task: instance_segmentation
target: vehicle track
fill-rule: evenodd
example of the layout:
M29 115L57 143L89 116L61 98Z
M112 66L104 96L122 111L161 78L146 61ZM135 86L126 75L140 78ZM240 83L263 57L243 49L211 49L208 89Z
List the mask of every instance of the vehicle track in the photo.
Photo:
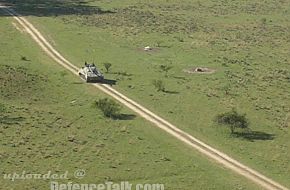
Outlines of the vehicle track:
M153 123L158 127L170 134L179 140L185 143L194 148L203 154L235 172L247 178L253 182L261 186L266 189L273 190L275 189L280 190L287 190L287 188L269 178L254 170L246 166L234 159L214 148L201 141L187 133L179 129L175 126L129 98L119 92L110 86L105 84L91 84L108 95L114 98L124 105L129 108L142 117L149 121ZM51 58L74 74L78 76L78 68L62 56L43 36L28 20L8 7L0 5L0 8L15 19L26 31L35 41Z

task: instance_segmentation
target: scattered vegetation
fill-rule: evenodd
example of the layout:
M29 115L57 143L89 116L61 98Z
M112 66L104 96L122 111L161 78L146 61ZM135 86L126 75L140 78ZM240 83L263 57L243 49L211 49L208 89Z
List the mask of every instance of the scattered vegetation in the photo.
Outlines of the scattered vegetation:
M33 91L44 86L47 81L47 77L45 75L41 75L36 72L33 72L33 70L29 70L26 68L21 66L1 65L0 66L0 97L3 97L7 99L20 98L25 97Z
M57 43L60 51L65 53L75 63L80 63L80 58L92 55L98 57L100 62L120 63L113 66L113 71L126 71L135 77L131 77L126 74L109 72L106 77L118 80L117 89L128 95L194 135L202 137L205 142L212 142L226 152L236 157L243 158L245 162L280 182L289 185L289 171L285 166L289 161L289 128L285 127L286 114L290 112L289 96L290 82L289 52L290 26L285 18L289 18L289 1L260 0L232 1L192 1L184 0L178 1L157 0L153 2L139 2L135 0L127 0L121 4L116 1L90 1L90 5L96 6L103 10L111 10L111 13L97 14L86 14L82 11L69 9L68 14L61 14L57 17L50 18L42 17L31 18L36 23L45 28ZM236 105L247 110L247 117L251 122L251 132L236 127L233 137L238 137L230 143L223 133L218 133L216 128L211 127L212 121L208 116L216 114L218 110L227 110ZM171 96L161 96L148 92L153 89L152 79L160 79L166 83L166 88L175 89L181 95ZM215 68L217 72L211 75L189 75L181 70L195 67L200 65ZM138 48L148 44L157 46L158 50L149 54L137 53ZM168 71L170 76L164 79L165 72L160 69L159 65L171 65L166 59L171 59L174 67ZM264 141L258 143L247 142L239 139L259 139ZM42 12L45 1L40 1L43 6L35 6L33 10ZM75 49L85 49L90 46L95 50L89 53ZM54 7L61 11L57 5L46 9L52 15ZM126 91L128 84L136 88L130 92ZM71 32L78 28L80 33L89 35L81 35ZM272 133L276 135L275 141L265 141L273 138ZM103 48L94 48L97 44L102 44ZM157 100L163 106L155 106ZM32 59L32 55L21 53ZM23 4L29 0L18 1ZM149 80L149 86L143 83ZM180 76L187 80L175 78ZM78 48L74 48L77 41ZM97 27L86 27L88 25ZM19 55L15 60L19 60ZM238 133L243 130L243 134Z
M220 88L225 92L225 95L230 95L231 88L231 84L230 83L226 83L225 85Z
M85 181L96 181L103 182L108 180L117 181L125 176L133 182L144 178L144 171L149 177L145 183L163 183L169 189L189 189L193 186L197 189L258 189L254 184L249 184L246 179L235 176L203 158L199 154L171 138L165 133L156 129L143 119L139 118L129 121L119 121L113 122L103 117L102 112L91 106L86 105L93 99L99 100L103 94L80 84L79 78L69 73L65 78L61 76L59 70L63 69L51 59L47 58L43 52L30 38L26 38L13 28L11 24L11 19L6 19L3 15L0 19L0 44L2 48L0 52L0 102L6 103L7 111L4 117L0 116L0 166L2 174L25 170L45 174L48 170L58 174L67 171L72 175L76 166L87 170L93 175L87 175ZM68 39L76 45L68 45L66 56L74 62L81 64L81 60L74 59L83 57L70 55L72 49L76 49L76 55L80 55L83 51L75 46L90 43L99 38L94 37L91 41L78 41L77 36L84 38L88 36L78 34L75 27L69 35L59 24L57 15L68 14L72 19L77 18L88 11L78 11L85 6L87 1L70 0L66 1L48 0L14 0L21 6L15 7L19 12L24 9L24 15L37 15L42 17L29 18L44 28L53 38L57 42L59 50L63 53L61 44ZM41 180L18 180L16 184L9 180L1 180L1 189L47 189L47 181ZM134 70L127 69L125 64L120 65L116 70L129 72L138 77ZM20 59L19 54L25 55L32 60L30 64L24 64ZM180 179L191 179L193 171L201 179L187 180L181 183L175 183ZM121 81L117 88L129 82L138 87L135 81ZM58 34L64 34L62 42L57 40ZM50 21L53 21L53 33L49 31ZM115 73L109 73L106 77L118 77ZM110 53L110 57L102 61L110 60L114 56ZM110 4L116 1L101 1ZM107 55L100 56L96 51L96 56L102 58ZM140 67L148 77L145 68ZM73 183L81 181L72 179ZM79 31L85 27L78 27ZM70 34L77 34L73 38ZM92 31L85 29L89 34ZM113 52L114 48L108 48ZM66 4L73 4L73 7ZM169 171L173 175L168 175ZM208 179L212 183L207 183Z

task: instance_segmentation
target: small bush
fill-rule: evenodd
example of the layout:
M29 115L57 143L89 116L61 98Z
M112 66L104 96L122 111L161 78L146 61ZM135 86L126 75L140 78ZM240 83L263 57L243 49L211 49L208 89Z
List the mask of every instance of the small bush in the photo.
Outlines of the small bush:
M24 61L30 61L26 58L28 57L22 56L21 55L21 60Z
M104 66L106 70L106 73L108 73L112 65L113 64L107 62L102 64L104 65Z
M108 117L109 118L117 118L120 114L121 106L114 101L110 99L106 98L102 98L104 99L99 99L99 100L95 102L96 107L100 109L103 112L104 116Z
M156 91L159 91L165 92L165 86L162 80L154 80L153 83L154 87L158 90Z
M247 119L245 114L239 114L234 108L232 111L223 113L218 115L217 115L216 119L215 119L217 123L221 125L225 125L229 127L230 127L231 132L232 134L236 132L235 131L236 128L247 129L249 125L249 123L248 119Z

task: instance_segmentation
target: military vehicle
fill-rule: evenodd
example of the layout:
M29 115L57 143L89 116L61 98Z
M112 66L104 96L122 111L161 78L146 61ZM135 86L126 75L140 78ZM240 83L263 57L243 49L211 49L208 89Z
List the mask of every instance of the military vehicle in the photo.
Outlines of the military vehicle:
M85 61L85 66L80 69L78 73L80 77L84 79L87 82L100 82L104 80L104 76L103 75L96 67L94 63L90 64L87 64Z

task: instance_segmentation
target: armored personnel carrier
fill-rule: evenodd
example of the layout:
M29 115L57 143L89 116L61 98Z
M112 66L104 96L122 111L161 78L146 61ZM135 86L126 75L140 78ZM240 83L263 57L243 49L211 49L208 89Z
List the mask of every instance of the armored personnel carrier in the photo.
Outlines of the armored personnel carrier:
M94 63L92 64L87 64L85 61L85 66L80 69L78 73L79 73L79 76L85 80L87 82L100 82L104 80L104 76L103 75L96 67Z

